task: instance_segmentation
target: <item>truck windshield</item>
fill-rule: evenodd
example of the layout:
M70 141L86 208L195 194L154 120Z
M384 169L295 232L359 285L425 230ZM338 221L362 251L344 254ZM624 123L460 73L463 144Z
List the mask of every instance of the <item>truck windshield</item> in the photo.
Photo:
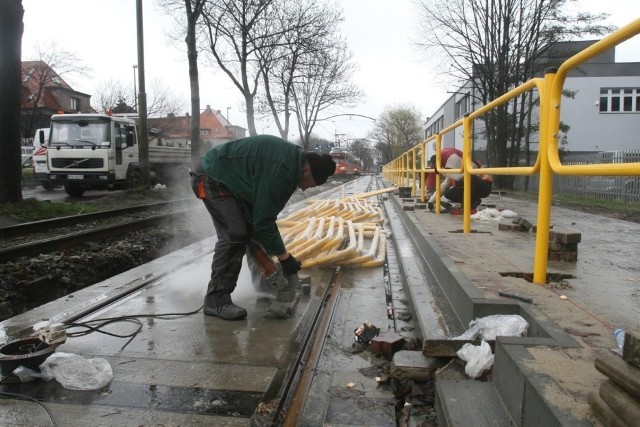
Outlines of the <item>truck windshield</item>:
M110 144L109 124L109 120L89 120L84 119L80 120L61 120L52 122L51 135L51 147L61 146L74 147L80 148L83 147L108 148Z

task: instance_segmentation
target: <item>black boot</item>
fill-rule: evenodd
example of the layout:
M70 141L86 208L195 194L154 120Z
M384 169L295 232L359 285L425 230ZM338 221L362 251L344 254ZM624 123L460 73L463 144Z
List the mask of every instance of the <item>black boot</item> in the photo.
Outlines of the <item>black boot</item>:
M224 320L239 320L245 318L247 315L247 310L232 303L231 298L229 294L225 294L223 295L208 295L205 299L205 304L203 310L204 314L208 316L212 316L220 318Z

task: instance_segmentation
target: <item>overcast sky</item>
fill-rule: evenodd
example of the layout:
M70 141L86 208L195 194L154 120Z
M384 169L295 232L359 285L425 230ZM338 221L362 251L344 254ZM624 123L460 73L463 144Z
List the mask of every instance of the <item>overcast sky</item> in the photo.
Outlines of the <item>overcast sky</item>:
M376 118L388 107L413 104L424 117L432 114L448 97L447 92L456 88L447 87L410 43L418 21L414 3L410 0L336 0L344 9L345 22L342 30L359 67L354 82L366 93L366 98L354 109L326 113L323 117L340 113L350 113ZM90 77L65 76L65 80L76 90L93 95L97 86L110 79L119 80L132 88L134 77L133 65L137 63L135 0L22 0L24 10L23 60L35 59L33 52L36 45L46 46L52 39L59 49L74 52L92 71ZM168 36L172 31L172 21L157 8L153 0L143 0L146 82L148 92L152 81L157 78L185 99L185 114L189 109L189 83L184 42L172 42ZM246 128L246 121L239 92L226 77L203 64L200 69L201 109L208 105L227 114L232 123ZM640 17L640 0L579 0L571 3L574 9L611 13L608 23L621 27ZM339 133L341 139L365 138L374 123L370 119L354 117L337 117L331 120L320 122L313 133L331 140ZM640 35L618 47L618 60L640 62ZM276 134L275 126L266 120L257 124L258 132ZM298 128L291 130L290 138L295 139Z

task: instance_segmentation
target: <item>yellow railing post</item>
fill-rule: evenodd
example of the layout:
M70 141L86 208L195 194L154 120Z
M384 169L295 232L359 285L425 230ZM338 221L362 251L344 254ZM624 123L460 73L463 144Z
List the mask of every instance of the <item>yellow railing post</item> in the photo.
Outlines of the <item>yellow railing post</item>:
M546 274L548 259L549 231L550 227L551 205L553 186L553 173L549 161L548 150L555 144L553 143L557 135L550 135L554 126L549 123L549 113L551 108L559 108L559 105L550 105L550 95L554 77L557 69L550 69L546 71L544 82L544 89L540 95L540 142L539 146L540 166L540 175L538 204L537 225L534 260L534 268L533 283L544 285L546 282Z
M420 150L421 157L420 180L420 199L423 204L425 202L426 186L426 174L425 170L426 166L426 140L420 143L421 148L421 152Z
M469 169L466 165L470 162L463 162L463 178L464 182L463 191L463 232L466 234L470 233L471 227L470 215L471 195L471 181L472 177ZM471 136L472 134L472 121L468 112L463 119L463 159L469 159L473 161L471 152L472 140Z
M439 173L435 175L435 192L436 196L435 201L435 212L440 214L440 209L441 187L441 179ZM436 136L436 166L439 172L441 168L441 147L442 137L439 132Z
M416 196L416 169L417 165L416 158L416 153L415 148L414 146L411 150L412 170L412 183L411 196L414 197Z

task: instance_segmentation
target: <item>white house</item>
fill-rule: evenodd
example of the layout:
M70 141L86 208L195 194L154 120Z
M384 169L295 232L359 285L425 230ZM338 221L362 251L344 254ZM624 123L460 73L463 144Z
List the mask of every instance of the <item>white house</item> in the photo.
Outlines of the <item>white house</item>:
M574 98L562 97L560 121L570 127L566 135L567 144L562 148L570 153L579 153L603 151L640 149L640 63L615 63L615 47L569 71L563 88L576 94ZM425 122L425 137L428 137L452 124L466 113L475 110L481 105L473 105L473 82L470 80L447 99ZM555 52L564 52L566 58L596 42L594 41L558 43ZM462 148L462 127L443 136L443 147L451 147ZM475 139L473 150L483 149L486 145L486 141ZM433 154L435 149L434 144L429 144L427 155ZM482 121L475 121L476 130L482 125ZM537 144L533 144L530 149L537 152Z

